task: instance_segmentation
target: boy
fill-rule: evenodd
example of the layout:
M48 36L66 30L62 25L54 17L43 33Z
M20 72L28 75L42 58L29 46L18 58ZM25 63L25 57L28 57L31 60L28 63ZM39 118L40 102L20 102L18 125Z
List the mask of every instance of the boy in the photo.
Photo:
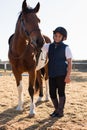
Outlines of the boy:
M61 27L57 27L53 32L53 36L54 42L50 44L44 44L44 45L42 49L42 51L44 51L48 52L48 60L49 58L48 65L49 82L49 91L52 102L54 106L54 110L55 109L53 113L49 115L52 117L60 117L64 116L64 107L66 98L65 91L65 87L66 83L69 83L70 81L70 77L72 65L72 55L69 47L67 46L69 45L64 44L63 41L67 39L67 32L65 28Z

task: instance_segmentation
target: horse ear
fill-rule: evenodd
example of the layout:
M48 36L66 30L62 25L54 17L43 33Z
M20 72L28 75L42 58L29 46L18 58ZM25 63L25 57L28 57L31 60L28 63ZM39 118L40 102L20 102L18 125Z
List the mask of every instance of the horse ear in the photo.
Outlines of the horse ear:
M40 3L38 2L36 6L33 10L36 14L38 12L40 7Z
M26 1L27 0L24 0L22 6L22 11L24 11L27 6Z

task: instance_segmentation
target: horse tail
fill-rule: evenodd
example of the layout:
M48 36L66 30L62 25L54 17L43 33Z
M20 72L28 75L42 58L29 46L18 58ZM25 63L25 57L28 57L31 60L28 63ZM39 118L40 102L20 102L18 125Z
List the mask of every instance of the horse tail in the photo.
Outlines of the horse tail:
M15 35L13 34L9 37L8 42L9 46L10 45L12 37Z

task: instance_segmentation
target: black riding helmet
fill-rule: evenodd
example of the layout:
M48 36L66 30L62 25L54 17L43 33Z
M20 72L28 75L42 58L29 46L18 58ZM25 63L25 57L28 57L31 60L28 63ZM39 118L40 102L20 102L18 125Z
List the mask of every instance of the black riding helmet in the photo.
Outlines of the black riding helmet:
M63 35L63 40L66 40L67 38L67 32L65 28L61 27L57 27L53 32L53 34L57 33L58 32Z

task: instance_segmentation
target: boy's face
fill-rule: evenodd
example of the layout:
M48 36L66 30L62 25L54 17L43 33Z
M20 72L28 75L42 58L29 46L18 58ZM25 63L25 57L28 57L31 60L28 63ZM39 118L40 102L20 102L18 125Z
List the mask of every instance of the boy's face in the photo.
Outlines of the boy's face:
M53 36L54 41L58 43L58 42L62 41L63 35L57 32L57 34L56 32Z

